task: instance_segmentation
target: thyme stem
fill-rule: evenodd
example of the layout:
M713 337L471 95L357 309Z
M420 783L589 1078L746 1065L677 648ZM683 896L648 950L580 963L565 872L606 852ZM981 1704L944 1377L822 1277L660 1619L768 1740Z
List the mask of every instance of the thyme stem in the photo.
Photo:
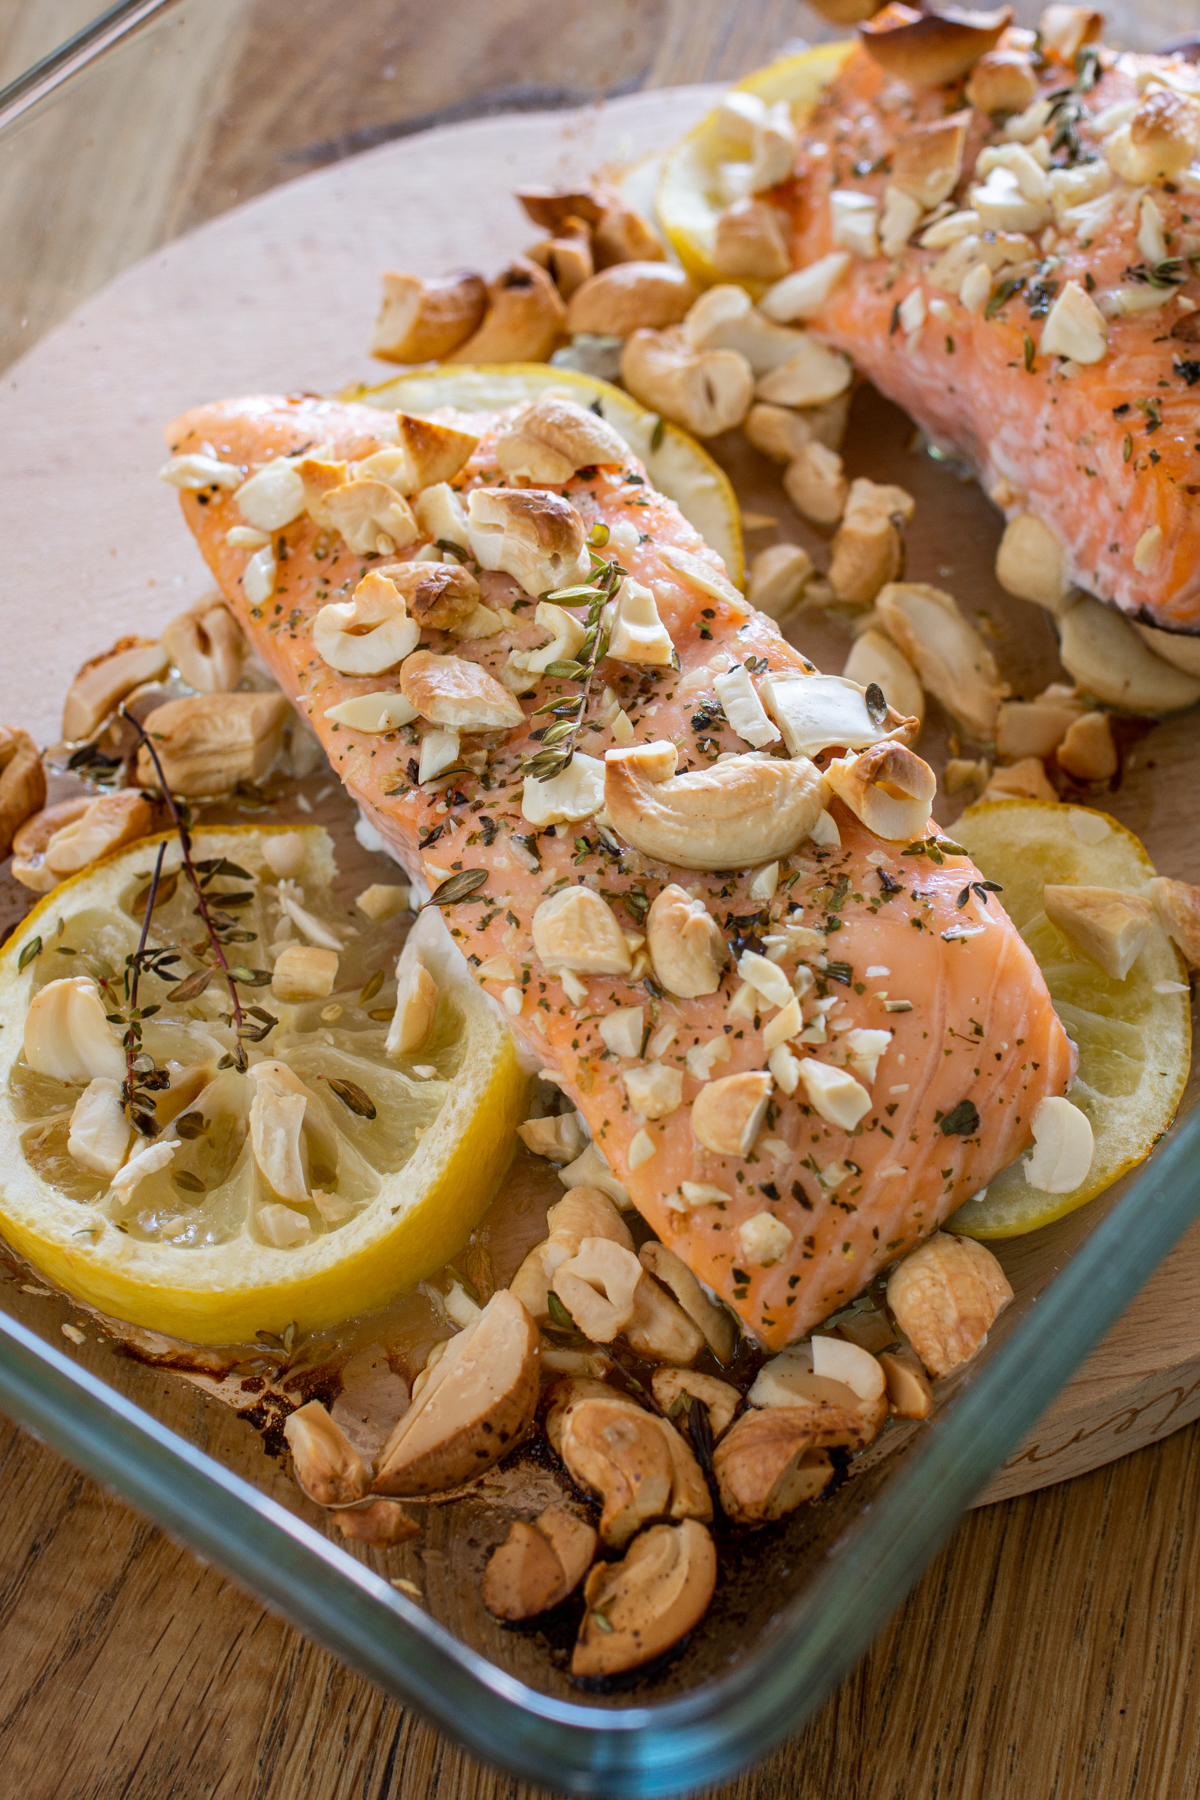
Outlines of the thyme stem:
M237 1047L237 1065L243 1069L248 1061L242 1040L245 1023L237 987L209 912L205 894L191 858L191 838L175 798L170 791L157 750L145 728L121 706L120 713L134 728L142 745L146 748L156 771L164 801L169 811L180 842L183 869L197 901L197 912L204 926L212 954L220 970L230 997ZM152 898L147 905L146 920L150 918L153 908Z
M132 1019L137 1015L140 976L155 906L158 887L167 846L165 842L160 846L152 875L137 949L131 963L131 976L127 992L127 1001ZM140 1035L130 1023L124 1035L123 1045L126 1058L126 1076L122 1097L127 1116L136 1102L137 1072L134 1066L136 1057L140 1054Z

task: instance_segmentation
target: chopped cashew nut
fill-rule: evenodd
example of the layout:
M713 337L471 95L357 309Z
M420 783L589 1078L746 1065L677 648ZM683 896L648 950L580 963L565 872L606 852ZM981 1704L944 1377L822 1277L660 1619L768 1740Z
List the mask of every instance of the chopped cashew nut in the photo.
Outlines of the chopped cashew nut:
M681 322L695 298L695 286L684 270L670 263L633 261L613 265L597 273L577 287L568 300L567 326L573 335L579 333L625 338L637 329L659 330Z
M381 307L369 346L371 355L401 364L444 358L474 333L482 321L487 303L487 286L480 275L466 271L443 278L427 280L390 270L382 275L383 290Z
M413 910L412 887L402 884L386 884L374 883L362 891L356 898L355 905L374 922L384 922L402 912ZM287 871L277 870L281 874Z
M297 1480L309 1497L321 1506L343 1506L364 1498L370 1489L370 1473L348 1438L320 1401L312 1400L291 1413L284 1422L284 1435L291 1450Z
M917 721L886 717L878 722L867 705L867 689L844 677L819 675L806 676L782 674L764 677L760 690L765 707L781 729L790 757L810 758L836 746L855 752L879 744L896 730L915 731Z
M760 310L769 318L784 323L815 317L823 308L845 275L851 263L851 254L845 250L835 250L802 269L785 276L770 288L759 303Z
M1079 283L1069 280L1051 306L1043 327L1039 348L1043 355L1057 355L1081 365L1098 363L1106 357L1108 346L1108 326L1104 316L1091 297Z
M1181 881L1156 876L1148 884L1147 889L1161 924L1192 967L1200 967L1200 889Z
M674 657L674 650L670 636L659 615L655 598L651 590L629 577L621 583L608 620L609 640L606 654L615 660L654 666L670 666Z
M432 1030L438 1007L439 994L436 982L428 970L415 957L407 960L402 952L397 964L397 998L386 1041L386 1055L391 1056L409 1055L423 1045Z
M882 632L871 629L861 633L855 640L842 672L843 678L865 691L872 683L880 688L888 704L898 716L914 718L919 725L924 720L925 700L924 691L915 670L898 646Z
M930 1375L938 1379L974 1356L995 1319L1014 1295L996 1257L983 1244L938 1231L902 1259L888 1279L887 1304Z
M697 436L709 437L738 425L746 415L755 393L750 363L739 352L722 349L697 351L688 343L680 326L661 331L635 330L626 341L621 360L621 378L632 395L644 405Z
M422 718L453 731L480 732L511 729L524 723L524 714L517 699L480 665L461 657L417 649L407 656L400 670L399 678L402 694Z
M839 799L876 835L887 840L910 842L924 836L936 792L936 777L928 765L903 745L884 741L868 749L833 761L825 772L829 786Z
M324 710L324 716L339 724L371 734L389 733L414 720L418 715L416 709L399 693L385 691L353 697Z
M1060 618L1060 658L1081 689L1106 704L1152 715L1189 707L1200 698L1200 680L1161 658L1145 643L1127 618L1088 595L1073 603Z
M545 362L565 332L566 308L547 272L528 258L518 257L487 286L487 310L476 330L447 354L446 361L470 363Z
M0 857L17 848L12 873L22 880L16 864L23 856L32 857L45 848L52 832L42 838L39 825L50 822L51 814L62 824L68 821L58 807L44 810L47 792L45 771L40 754L32 738L20 729L0 727ZM70 806L73 802L59 804Z
M875 602L880 623L918 672L923 685L972 735L986 741L992 737L998 705L1004 691L996 663L979 633L969 624L950 595L925 584L894 582L884 586Z
M510 1621L527 1619L558 1605L573 1591L594 1559L598 1536L592 1527L560 1507L548 1508L535 1523L513 1521L507 1538L492 1554L483 1578L482 1597L492 1615Z
M691 898L684 889L672 883L657 895L648 912L646 924L647 944L656 976L668 992L689 999L716 992L729 957L728 947L717 923L700 900Z
M759 749L780 740L780 734L767 715L745 667L739 663L733 670L714 676L713 685L731 728L744 741Z
M332 993L337 977L339 959L337 951L305 945L288 945L281 952L275 963L271 986L275 998L286 1003L297 1003L309 1000L326 998Z
M546 779L525 776L522 790L522 815L526 821L540 828L550 824L577 822L593 816L604 803L604 765L601 760L576 750L568 766L557 775Z
M770 546L758 554L750 563L747 596L751 605L775 619L781 619L801 600L806 585L814 573L812 561L807 552L797 545L788 543Z
M67 977L48 982L33 996L24 1023L24 1059L31 1069L64 1082L85 1086L98 1076L122 1082L125 1076L125 1057L106 1015L96 982L86 977Z
M242 676L246 644L237 623L220 600L210 595L189 610L174 618L163 631L162 647L185 681L199 692L222 692L235 690Z
M842 516L849 489L840 455L816 440L803 445L786 470L783 480L785 489L794 506L805 517L819 524L835 524Z
M472 490L467 504L469 547L482 568L508 573L517 580L528 595L539 596L585 578L591 565L581 517L571 504L559 495L535 487L525 490L478 488Z
M198 694L169 701L153 710L147 724L172 793L199 798L227 793L241 781L259 781L268 773L280 750L283 729L290 711L286 698L279 692ZM159 778L145 745L138 754L137 779L140 787L155 788Z
M387 1495L422 1495L453 1487L491 1467L517 1443L531 1425L537 1404L540 1335L528 1312L510 1291L496 1292L473 1323L451 1340L418 1397L397 1424L379 1457L373 1491Z
M409 616L406 601L392 581L380 572L371 572L358 583L349 601L325 604L313 620L313 644L319 656L336 671L353 675L378 675L394 667L415 650L420 638L420 625Z
M747 1071L708 1082L692 1105L692 1129L699 1143L715 1153L745 1157L749 1155L765 1116L773 1085L771 1075L765 1071Z
M849 1413L831 1405L822 1408L786 1407L743 1413L716 1446L713 1460L722 1506L728 1518L739 1524L759 1524L777 1520L822 1492L832 1477L833 1467L824 1446L854 1442L854 1420Z
M919 1361L910 1351L882 1351L878 1358L886 1379L890 1413L895 1418L922 1420L932 1415L934 1403L931 1385Z
M628 974L632 966L631 952L613 910L602 897L586 887L567 887L538 905L532 920L533 946L548 972L556 974L565 969L587 975Z
M1043 903L1047 918L1072 944L1113 979L1123 982L1147 942L1154 919L1154 910L1150 899L1118 890L1099 887L1046 885L1043 892Z
M755 866L791 853L809 833L824 805L828 789L817 768L805 758L790 762L745 755L676 776L662 774L676 753L674 745L656 744L609 751L606 756L605 807L614 829L635 848L654 858L688 868L709 870Z
M710 1348L721 1362L730 1362L736 1348L738 1332L734 1319L724 1307L709 1299L700 1283L678 1256L663 1244L651 1241L642 1246L639 1255L643 1266L669 1289L691 1321L698 1326Z
M634 1294L642 1275L641 1265L631 1251L605 1237L585 1237L574 1255L565 1260L553 1273L551 1287L566 1308L580 1331L595 1343L610 1343L627 1329L634 1317Z
M596 1563L589 1575L585 1589L586 1610L572 1657L571 1675L581 1678L605 1677L628 1671L660 1656L699 1623L711 1599L717 1577L716 1553L709 1533L699 1521L690 1518L678 1525L656 1524L637 1538L622 1563Z
M1012 798L1030 798L1057 801L1058 795L1047 777L1042 760L1028 756L1009 766L995 769L983 790L982 798L988 801Z
M569 1113L528 1120L516 1129L525 1145L532 1153L560 1163L572 1161L583 1150L585 1141L578 1114Z
M1023 1165L1026 1180L1030 1185L1053 1194L1071 1193L1081 1186L1090 1169L1094 1154L1094 1138L1090 1122L1082 1111L1065 1098L1048 1096L1038 1104L1031 1121L1035 1147Z
M62 720L62 736L68 743L91 737L104 721L135 688L165 676L171 659L164 644L138 640L123 640L113 651L86 664L72 683L65 699Z
M99 1076L92 1079L77 1100L71 1115L67 1144L68 1154L78 1166L111 1179L121 1167L126 1155L133 1129L124 1113L121 1083L110 1077Z
M549 392L518 416L496 440L496 461L508 477L518 477L542 486L560 485L584 466L623 466L628 456L628 447L618 433L598 416L574 402Z
M736 1237L742 1257L756 1267L770 1267L783 1259L793 1243L793 1232L773 1214L764 1210L745 1221L737 1228Z
M848 358L811 337L803 336L796 352L760 379L755 388L756 400L792 407L809 407L831 401L847 391L853 378L853 368Z
M791 261L782 213L768 201L744 195L723 209L717 219L712 252L712 263L718 274L731 280L776 281L787 273Z
M667 1117L682 1104L683 1071L652 1060L636 1068L625 1071L623 1079L630 1103L634 1111L651 1120Z
M663 1413L672 1416L675 1410L685 1418L691 1401L698 1400L707 1408L713 1439L718 1440L728 1428L741 1405L742 1397L737 1388L718 1378L686 1369L663 1367L656 1370L651 1379L653 1397Z
M870 1110L872 1103L870 1094L847 1070L821 1063L813 1058L802 1058L800 1064L800 1076L808 1102L823 1119L845 1131L851 1131Z

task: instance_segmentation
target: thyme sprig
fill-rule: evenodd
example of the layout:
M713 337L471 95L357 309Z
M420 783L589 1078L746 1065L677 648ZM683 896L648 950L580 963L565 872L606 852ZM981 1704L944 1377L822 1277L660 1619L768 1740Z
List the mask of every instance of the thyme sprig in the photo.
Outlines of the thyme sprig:
M174 979L171 965L179 963L181 954L169 946L151 948L147 942L157 900L166 848L165 841L159 848L147 895L137 950L125 958L124 987L125 1010L107 1015L110 1023L124 1025L122 1041L126 1063L126 1075L122 1087L122 1104L127 1117L142 1137L155 1138L161 1130L154 1113L154 1095L170 1087L168 1071L159 1069L143 1047L142 1022L161 1011L158 1003L143 1007L139 1003L140 976L150 973L165 981Z
M601 625L604 606L613 598L627 571L615 560L609 561L593 554L590 581L553 592L546 597L557 604L579 604L588 601L585 635L575 660L550 663L545 672L548 678L579 682L577 694L556 696L535 709L533 716L551 714L554 722L539 731L540 749L522 763L522 773L538 780L550 780L564 772L573 759L578 733L584 721L596 669L607 651L608 638Z
M156 747L143 725L122 706L121 715L133 726L154 767L163 798L179 839L183 872L196 900L194 911L205 929L200 948L207 946L214 967L186 979L168 996L177 999L197 997L209 983L199 980L201 973L218 974L226 985L231 1011L223 1020L234 1027L235 1049L219 1061L218 1067L234 1067L244 1074L249 1064L246 1044L262 1042L278 1021L262 1007L243 1007L238 985L257 987L270 983L270 972L228 961L225 950L234 944L254 941L256 934L241 929L235 916L220 911L214 903L225 903L226 896L205 892L219 876L251 880L249 872L223 857L194 861L192 837L184 810L171 792ZM153 914L153 892L147 901L146 920Z

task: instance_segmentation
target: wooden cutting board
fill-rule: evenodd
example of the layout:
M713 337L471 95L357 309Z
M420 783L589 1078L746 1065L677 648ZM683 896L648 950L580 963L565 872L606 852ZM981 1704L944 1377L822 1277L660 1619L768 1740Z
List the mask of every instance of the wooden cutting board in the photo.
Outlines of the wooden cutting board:
M23 725L45 743L56 739L62 695L79 664L127 632L153 633L210 584L170 489L156 482L166 421L186 407L225 393L338 391L352 382L387 378L365 352L383 267L433 274L468 264L490 274L534 236L509 194L515 185L578 182L606 159L632 160L668 144L711 106L715 90L695 87L642 94L577 113L504 116L448 127L377 149L277 188L156 251L90 299L6 373L0 395L0 429L8 472L0 490L0 540L6 545L1 602L10 654L0 660L0 721ZM1200 1230L1197 1226L1149 1284L982 1497L1004 1498L1079 1474L1178 1429L1200 1414ZM846 454L850 471L902 482L918 497L908 574L950 587L967 608L989 616L1002 666L1017 692L1032 692L1058 672L1046 617L1000 593L991 572L1000 521L978 489L913 450L908 422L869 394L859 403ZM1200 843L1187 825L1185 796L1197 768L1195 720L1160 726L1130 761L1121 790L1104 803L1145 836L1164 873L1200 880ZM786 537L822 548L788 508L774 469L733 439L714 448L732 471L746 509L775 517L776 527L750 537L749 551ZM850 639L826 624L806 621L793 635L822 667L839 669ZM1057 1252L1027 1239L1014 1260L1041 1283ZM921 748L935 762L946 736L934 721Z

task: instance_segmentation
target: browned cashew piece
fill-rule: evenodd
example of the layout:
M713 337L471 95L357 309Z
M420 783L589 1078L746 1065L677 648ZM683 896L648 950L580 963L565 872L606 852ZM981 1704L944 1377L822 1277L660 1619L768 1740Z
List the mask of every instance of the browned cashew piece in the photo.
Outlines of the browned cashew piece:
M975 12L948 5L938 12L922 13L895 0L872 18L858 25L859 42L889 74L918 86L941 86L966 74L985 53L993 50L1014 16L1011 7L989 12Z
M934 1403L931 1385L917 1357L909 1350L883 1351L877 1357L885 1373L890 1413L896 1418L921 1420L931 1416Z
M369 346L371 355L400 364L443 359L475 332L483 318L487 302L487 288L481 275L467 270L439 279L424 280L414 276L392 271L384 273L382 303Z
M686 1365L694 1361L704 1347L703 1333L682 1308L649 1274L643 1273L633 1294L633 1315L624 1332L625 1339L636 1353L652 1361Z
M507 1539L492 1553L484 1576L482 1594L485 1605L494 1616L511 1621L532 1617L557 1605L573 1591L594 1559L598 1539L594 1528L561 1507L548 1507L534 1523L514 1521Z
M938 1379L971 1358L982 1345L994 1320L1013 1298L1013 1291L996 1257L981 1242L938 1231L902 1259L890 1275L887 1292L888 1306L930 1375Z
M18 728L0 728L0 859L9 855L16 833L44 806L47 792L44 768L37 747L29 734Z
M527 258L519 257L488 285L488 309L477 330L444 359L450 362L482 363L526 361L546 361L565 330L566 308L547 272Z
M714 436L741 423L754 398L754 380L749 361L737 350L696 350L688 343L682 326L673 326L661 331L636 330L627 338L621 360L621 377L628 390L643 404L700 437Z
M381 1547L395 1547L419 1535L422 1528L396 1501L379 1499L365 1505L340 1508L333 1513L333 1521L343 1537Z
M567 328L573 334L588 333L624 338L637 329L662 329L682 321L696 297L696 287L683 269L662 261L616 263L594 275L573 292L568 303Z
M484 668L468 659L417 649L402 661L399 676L399 687L406 700L428 722L462 732L481 732L511 729L525 721L519 702Z
M204 693L234 691L241 678L246 645L240 628L217 594L209 594L194 606L172 620L163 631L162 646L184 681L193 688Z
M550 1285L582 1333L594 1343L610 1343L629 1328L635 1316L635 1292L644 1275L637 1257L629 1250L606 1238L584 1237L577 1252L555 1269Z
M679 1432L668 1421L616 1399L584 1399L570 1406L564 1415L559 1452L571 1476L583 1487L600 1495L603 1503L600 1531L604 1543L621 1547L646 1521L659 1516L709 1519L712 1515L711 1498L695 1457Z
M858 1421L835 1406L791 1408L772 1408L744 1413L718 1443L712 1459L722 1506L730 1519L741 1524L758 1524L776 1520L821 1492L834 1473L825 1449L857 1442Z
M693 899L684 888L672 883L658 893L647 914L647 944L656 976L669 992L682 998L694 998L716 992L731 955L718 923L700 899Z
M593 227L600 221L603 204L590 192L536 188L516 191L515 196L527 215L534 224L557 236L569 218L576 218Z
M278 692L204 694L168 701L150 714L145 725L159 755L166 781L173 793L198 798L228 793L241 781L258 781L268 772L280 748L282 732L290 710L286 698ZM144 744L138 756L137 779L142 787L157 787L159 778Z
M620 434L590 410L552 393L543 395L500 435L496 444L496 459L504 474L546 487L564 483L580 468L588 467L623 467L630 453Z
M649 1241L642 1246L639 1255L642 1265L672 1292L684 1311L701 1331L710 1348L722 1363L730 1362L735 1351L738 1334L736 1323L727 1309L710 1300L699 1282L676 1253L658 1241Z
M37 811L20 826L12 840L12 874L18 882L36 892L47 893L56 883L57 877L45 865L45 851L54 836L67 825L82 817L94 802L94 796L85 794Z
M562 1438L568 1416L573 1409L587 1400L602 1400L625 1405L641 1415L645 1410L636 1399L626 1391L597 1378L589 1376L569 1376L557 1380L547 1389L545 1398L548 1403L544 1423L546 1436L557 1455L562 1456Z
M690 1519L679 1525L657 1525L637 1539L622 1563L595 1565L585 1588L587 1607L572 1659L573 1676L599 1678L636 1668L664 1653L700 1621L712 1597L716 1578L716 1554L710 1535L702 1524Z
M722 210L717 220L712 258L714 268L724 279L774 282L789 273L792 266L790 250L785 231L785 219L781 211L765 199L745 195Z
M563 221L556 234L531 247L528 253L530 259L546 269L563 299L569 301L574 294L595 272L590 226L577 216L568 216Z
M498 1462L527 1431L537 1406L540 1334L525 1308L508 1290L501 1290L492 1297L475 1321L450 1341L418 1398L397 1424L380 1456L373 1491L387 1495L422 1495L457 1486Z
M164 645L139 637L122 638L110 651L85 663L70 687L64 703L62 733L66 742L74 742L91 736L126 696L136 688L165 674L169 666L169 658Z
M687 1415L689 1400L694 1399L702 1402L707 1409L713 1440L720 1438L731 1424L742 1403L742 1393L729 1383L690 1369L663 1367L654 1372L651 1383L654 1399L664 1414L671 1418L677 1405L680 1428Z
M449 629L466 619L480 603L480 586L470 570L457 563L408 562L381 567L377 572L389 580L403 597L409 614L422 628Z
M1170 878L1155 877L1148 884L1147 889L1161 924L1181 951L1190 966L1200 968L1200 889L1190 884Z
M978 111L988 113L1017 113L1025 110L1038 95L1038 82L1030 56L1024 50L999 48L985 54L975 66L965 90L965 98Z
M44 871L56 881L60 881L115 850L148 834L163 815L158 801L135 789L123 789L93 798L77 819L62 826L48 842L43 859Z
M284 1422L284 1435L291 1449L297 1481L309 1497L321 1506L342 1506L362 1499L370 1490L371 1474L356 1450L321 1402L313 1400L295 1411Z
M864 750L835 760L825 771L825 778L833 792L866 827L884 840L910 842L923 837L936 793L936 778L930 766L906 746L887 739Z
M614 830L632 846L657 860L703 871L753 867L789 854L807 837L826 803L829 791L818 769L806 758L761 760L745 755L661 780L663 744L654 744L606 753L605 806Z
M637 261L665 261L665 248L650 223L636 210L625 205L614 194L605 199L600 218L593 231L592 247L596 269L601 270L613 265Z

